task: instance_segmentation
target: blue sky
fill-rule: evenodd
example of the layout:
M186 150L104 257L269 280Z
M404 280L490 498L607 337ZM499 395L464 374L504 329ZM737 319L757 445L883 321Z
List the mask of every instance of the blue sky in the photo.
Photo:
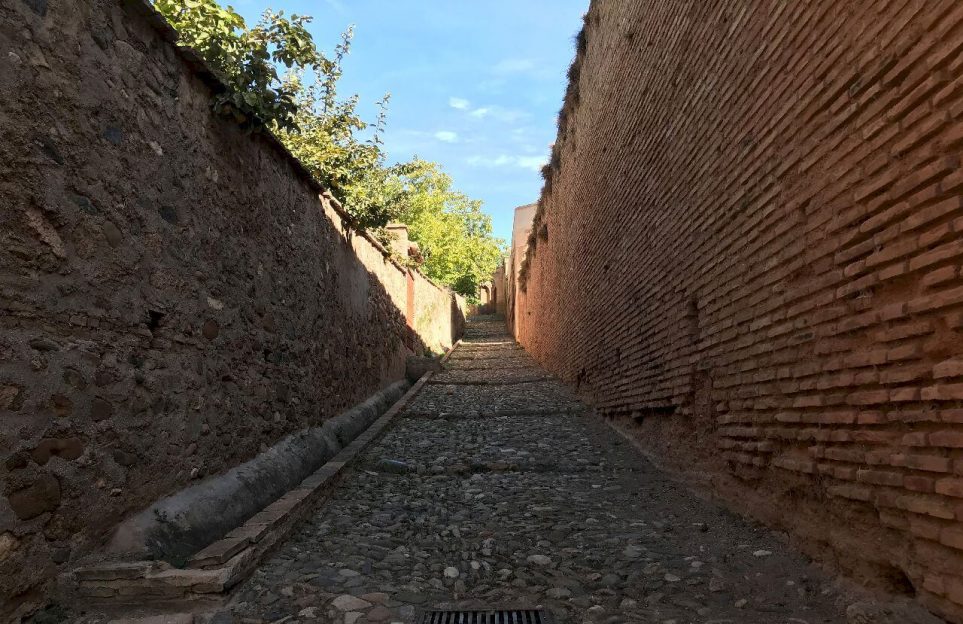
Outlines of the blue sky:
M574 40L589 0L447 0L225 0L253 24L265 8L315 17L310 29L319 47L330 52L347 26L355 24L353 47L344 65L340 93L360 95L360 112L371 121L376 115L375 102L387 91L391 96L385 146L391 162L407 160L414 155L440 163L453 178L455 188L484 201L484 210L492 215L496 236L509 240L513 207L537 200L542 183L539 172L556 134L555 122L566 84L565 74L574 54Z

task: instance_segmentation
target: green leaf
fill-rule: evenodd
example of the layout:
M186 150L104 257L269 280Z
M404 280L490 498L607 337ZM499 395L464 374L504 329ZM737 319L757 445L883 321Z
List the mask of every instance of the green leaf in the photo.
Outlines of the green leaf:
M214 110L233 115L239 122L247 123L252 113L278 134L279 138L320 183L330 188L357 224L384 234L380 229L393 220L408 223L410 238L419 244L425 261L420 269L431 278L471 297L481 282L488 279L500 260L503 243L493 238L490 217L481 211L481 204L452 189L452 181L437 164L417 159L387 166L382 148L387 119L388 94L378 102L379 112L374 122L362 119L357 113L358 95L340 99L337 91L344 59L350 50L354 27L346 29L330 58L320 52L306 26L312 18L267 10L251 29L231 6L222 7L214 0L154 0L156 7L178 31L180 43L196 48L233 91L215 98ZM279 64L289 69L283 79L278 76ZM307 81L308 69L315 77Z

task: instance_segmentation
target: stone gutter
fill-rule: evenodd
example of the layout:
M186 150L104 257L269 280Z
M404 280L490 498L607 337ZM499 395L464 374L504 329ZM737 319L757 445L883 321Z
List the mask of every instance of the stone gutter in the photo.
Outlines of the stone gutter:
M375 440L418 393L434 373L430 370L420 377L410 389L370 426L330 460L292 489L226 535L192 555L183 569L164 561L148 560L121 562L106 562L82 566L58 577L58 592L63 599L85 603L140 604L147 602L175 602L216 598L248 577L268 552L285 539L299 523L327 497L343 477L345 470L371 442ZM459 339L440 360L443 364L460 344Z
M291 434L251 459L157 501L141 512L118 524L103 555L112 560L164 560L180 568L196 552L223 536L296 485L343 449L399 399L411 387L407 381L399 381L377 392L361 403L321 424Z

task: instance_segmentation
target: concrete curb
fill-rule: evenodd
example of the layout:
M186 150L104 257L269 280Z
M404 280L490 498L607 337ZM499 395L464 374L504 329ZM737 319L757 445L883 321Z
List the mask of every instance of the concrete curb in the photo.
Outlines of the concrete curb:
M135 604L211 599L223 593L246 578L270 550L284 540L302 519L327 497L344 475L345 468L359 456L362 450L383 433L389 424L419 392L434 373L429 371L413 384L410 389L381 416L334 457L292 489L222 538L210 544L191 557L186 568L176 568L165 562L154 561L112 562L81 567L60 576L58 589L63 597L88 603ZM440 360L445 363L460 343L459 339Z

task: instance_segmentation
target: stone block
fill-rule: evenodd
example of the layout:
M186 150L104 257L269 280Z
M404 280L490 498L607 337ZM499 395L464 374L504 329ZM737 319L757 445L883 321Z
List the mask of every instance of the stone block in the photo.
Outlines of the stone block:
M160 615L137 618L123 618L110 620L107 624L194 624L195 618L193 614L185 613L176 613L178 614Z
M74 574L78 581L106 581L126 579L140 579L145 577L149 572L166 568L168 564L146 561L124 563L120 562L79 568L75 570Z
M256 543L260 541L264 535L268 533L272 525L268 523L254 523L248 522L224 536L229 539L245 539L252 543Z
M250 540L245 537L226 537L211 544L193 556L190 560L188 565L192 568L207 568L221 565L245 548L250 544Z

